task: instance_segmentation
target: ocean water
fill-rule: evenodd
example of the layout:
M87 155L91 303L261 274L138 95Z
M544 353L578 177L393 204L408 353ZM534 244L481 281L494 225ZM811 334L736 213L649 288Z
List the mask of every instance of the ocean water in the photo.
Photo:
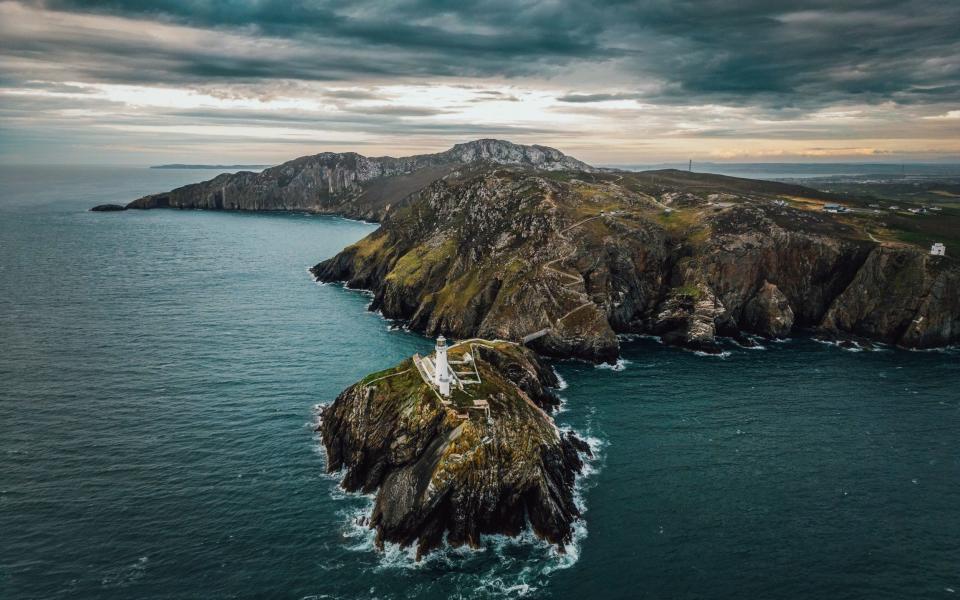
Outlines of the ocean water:
M960 176L960 164L952 163L735 163L693 162L692 169L696 172L765 180L784 180L791 181L815 178L846 176L902 176L929 178L954 178ZM676 169L686 171L690 166L688 162L630 165L612 165L629 170L639 171L663 169Z
M563 556L533 539L489 539L482 550L444 551L418 564L400 549L373 550L371 533L356 523L371 498L343 493L324 471L324 456L315 434L316 410L354 380L431 346L430 340L395 327L367 310L363 293L313 284L305 269L374 229L371 225L329 217L172 211L89 213L86 208L211 177L209 171L55 168L0 169L0 598L194 599L229 598L953 598L960 588L960 352L849 352L802 337L758 350L731 348L725 358L697 356L644 339L625 342L624 360L614 369L563 361L555 365L567 385L558 421L588 437L598 452L577 492L585 513L575 542Z

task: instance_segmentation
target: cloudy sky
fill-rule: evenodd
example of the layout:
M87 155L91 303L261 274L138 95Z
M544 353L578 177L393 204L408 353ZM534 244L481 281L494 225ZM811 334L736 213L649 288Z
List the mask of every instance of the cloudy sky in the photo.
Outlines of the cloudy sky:
M394 0L377 2L309 0L50 0L0 2L0 163L158 163L162 162L271 163L325 150L398 155L442 150L457 142L487 136L550 145L598 165L672 161L960 161L960 3L955 0L845 0L785 2L762 0L634 0L599 2L504 0Z

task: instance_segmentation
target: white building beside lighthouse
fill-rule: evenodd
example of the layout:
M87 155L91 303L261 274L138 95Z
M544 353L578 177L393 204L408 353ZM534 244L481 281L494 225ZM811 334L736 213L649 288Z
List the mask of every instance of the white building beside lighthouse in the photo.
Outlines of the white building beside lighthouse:
M435 356L435 360L433 376L433 382L437 387L441 395L449 398L452 375L447 355L446 339L441 335L436 339Z

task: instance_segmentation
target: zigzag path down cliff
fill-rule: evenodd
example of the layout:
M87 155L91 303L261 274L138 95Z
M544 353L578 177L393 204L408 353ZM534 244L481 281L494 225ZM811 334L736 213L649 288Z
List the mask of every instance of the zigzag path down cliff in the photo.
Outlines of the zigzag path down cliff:
M199 208L229 210L297 210L381 221L379 230L311 269L320 281L342 281L374 292L371 308L425 333L523 340L542 354L599 361L615 361L619 351L617 333L659 334L666 343L716 353L718 336L783 337L798 329L811 329L828 336L864 338L918 349L960 342L960 269L953 258L930 256L926 250L873 232L885 231L883 218L856 209L846 214L826 214L822 205L845 199L802 186L669 170L635 173L597 169L551 148L480 139L440 153L400 158L369 158L353 153L324 153L297 159L259 173L241 172L134 200L127 208Z

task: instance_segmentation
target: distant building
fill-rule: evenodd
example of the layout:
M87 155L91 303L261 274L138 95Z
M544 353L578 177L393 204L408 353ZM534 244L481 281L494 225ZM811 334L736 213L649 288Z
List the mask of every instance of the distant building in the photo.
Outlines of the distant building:
M848 212L848 210L845 206L836 204L828 204L823 207L823 211L834 213L841 213Z
M930 250L930 254L936 256L945 256L946 249L944 243L937 242L932 245Z

